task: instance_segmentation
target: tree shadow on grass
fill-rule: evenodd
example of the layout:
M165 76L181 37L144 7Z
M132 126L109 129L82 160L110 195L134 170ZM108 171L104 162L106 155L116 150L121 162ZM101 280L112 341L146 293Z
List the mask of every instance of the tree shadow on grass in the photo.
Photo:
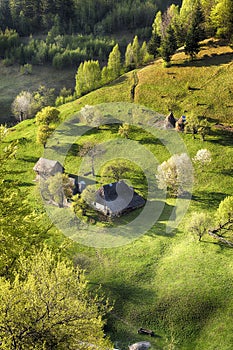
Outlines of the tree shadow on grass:
M19 159L19 160L31 163L36 163L38 161L38 157L30 156L24 156L20 158Z
M35 184L28 182L21 182L21 181L16 184L20 187L30 187L35 186Z
M219 130L215 128L215 129L210 131L209 136L213 136L216 138L212 139L210 138L208 141L215 144L219 144L225 146L233 146L233 133L229 131L225 130Z
M204 191L200 191L196 193L198 194L192 196L192 200L198 202L201 207L206 209L206 208L210 207L213 208L217 208L220 203L226 196L226 194L221 192L215 192L207 193Z
M144 315L147 317L143 317L137 307L138 304L141 307L143 300L145 304L145 308L149 309L149 305L146 301L155 299L155 292L149 288L145 288L135 283L130 283L127 281L120 281L115 278L110 282L102 283L102 286L108 296L109 295L111 300L115 300L114 309L109 315L107 324L105 330L111 334L111 337L115 344L120 348L126 349L128 345L137 342L144 340L150 341L152 343L156 342L156 339L161 338L160 334L152 338L143 336L137 333L138 329L141 327L146 327L146 323L148 319L148 315ZM135 310L131 309L131 316L130 323L128 320L124 320L123 315L125 314L124 310L127 305L131 305L135 304ZM156 333L156 329L152 330Z
M229 169L225 169L220 172L224 175L233 177L233 169L231 168L227 168Z
M205 57L200 59L196 59L192 61L187 60L180 63L174 64L172 64L172 67L206 67L213 66L230 63L233 59L233 53L232 53L228 52L230 53L216 54L206 55Z

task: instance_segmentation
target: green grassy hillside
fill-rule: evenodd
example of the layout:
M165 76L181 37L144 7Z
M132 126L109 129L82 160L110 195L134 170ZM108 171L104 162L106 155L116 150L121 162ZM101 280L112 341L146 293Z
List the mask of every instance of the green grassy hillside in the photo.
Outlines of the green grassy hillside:
M104 291L110 299L115 301L114 309L108 319L106 331L119 349L126 350L129 344L142 340L150 340L153 349L208 350L227 350L232 348L233 338L233 298L232 293L233 275L232 249L222 245L208 236L204 236L202 243L188 232L186 227L194 211L214 214L221 200L233 192L232 166L233 152L233 135L231 131L220 130L212 126L211 132L204 143L198 137L195 141L188 133L181 136L192 158L200 148L207 148L212 153L212 161L209 166L202 169L195 168L195 179L192 199L188 212L178 228L171 233L166 233L165 226L174 199L168 198L163 213L154 226L140 238L123 247L107 249L86 247L77 243L67 242L60 233L52 229L55 245L64 240L69 256L86 270L91 286L95 287L101 284ZM168 114L168 108L172 108L177 118L186 110L186 114L204 115L214 123L219 121L228 125L233 124L233 107L231 94L233 66L231 62L233 55L231 48L212 42L204 43L197 60L193 62L184 62L184 55L182 51L175 56L170 68L163 68L160 60L138 70L139 83L136 89L135 102L149 107L160 113ZM43 149L35 143L36 135L36 126L34 120L29 120L16 125L10 132L7 141L19 139L19 147L16 159L12 159L8 164L9 178L18 181L18 185L29 198L33 208L39 212L43 209L34 180L33 167L36 161L43 153ZM130 72L111 84L93 92L71 103L60 107L62 119L64 120L80 110L83 106L115 101L132 102L130 93L132 72ZM117 130L111 132L102 128L88 138L101 141L118 138ZM155 154L158 146L161 159L168 157L165 148L147 138L143 144ZM67 170L75 171L76 147L72 148L67 158ZM157 337L149 338L136 334L139 327L154 329ZM131 135L133 139L140 140L140 129Z

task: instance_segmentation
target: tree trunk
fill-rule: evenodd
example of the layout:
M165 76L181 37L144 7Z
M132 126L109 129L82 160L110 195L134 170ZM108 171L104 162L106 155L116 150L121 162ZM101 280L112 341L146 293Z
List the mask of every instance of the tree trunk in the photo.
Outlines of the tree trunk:
M208 233L210 236L216 239L217 239L223 243L227 244L228 246L233 247L233 242L231 242L222 237L215 233L214 234L215 229L214 231L209 230Z

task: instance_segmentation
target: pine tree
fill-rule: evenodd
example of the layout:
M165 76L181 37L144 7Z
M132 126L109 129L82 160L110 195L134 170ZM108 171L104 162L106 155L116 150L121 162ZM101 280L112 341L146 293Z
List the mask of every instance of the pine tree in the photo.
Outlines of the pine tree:
M162 38L161 46L159 51L161 56L166 64L168 66L171 60L172 55L174 54L177 48L177 44L175 34L173 28L169 25L166 31L164 38Z
M193 12L193 15L192 20L188 29L187 35L184 48L187 55L189 55L192 60L199 51L199 41L204 38L204 34L202 26L204 19L201 8L199 2L198 2Z
M154 33L156 34L152 34L152 36L149 42L148 43L148 53L154 56L154 58L158 55L159 51L159 49L161 41L161 37L158 34Z

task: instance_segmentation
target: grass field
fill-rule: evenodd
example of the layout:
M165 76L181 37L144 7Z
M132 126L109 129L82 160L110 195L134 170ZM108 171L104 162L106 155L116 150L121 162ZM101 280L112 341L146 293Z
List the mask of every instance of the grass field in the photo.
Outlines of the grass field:
M233 270L232 249L219 244L208 236L204 236L202 242L188 232L186 228L193 212L208 212L214 214L221 200L232 194L233 186L232 170L233 148L233 133L217 129L213 126L205 142L199 139L193 140L191 135L185 134L181 136L190 156L193 157L199 149L206 148L211 152L212 160L209 166L201 169L195 166L195 179L191 202L185 217L177 228L170 233L166 233L166 224L175 201L171 198L167 198L165 208L153 227L140 237L129 244L116 248L98 248L88 247L65 239L55 228L51 229L51 244L64 244L68 255L86 270L91 289L100 285L110 300L114 302L114 309L108 317L106 330L117 348L126 350L128 345L140 340L147 340L151 342L153 350L194 350L231 350L233 341L233 297L232 293L233 279ZM219 121L228 124L233 124L231 90L232 53L231 49L213 42L204 46L195 62L184 62L182 51L175 56L171 68L163 69L160 60L138 71L139 80L135 101L160 113L167 114L168 107L172 104L176 118L187 109L187 115L192 113L206 116L214 123ZM19 139L20 143L17 157L9 162L9 179L18 181L18 185L27 196L34 210L43 211L43 207L34 181L33 165L43 153L43 148L35 143L36 127L33 119L16 125L11 131L7 141ZM130 97L131 72L110 85L95 91L71 103L60 107L62 120L66 119L79 111L83 106L116 101L131 102ZM96 142L119 139L116 126L111 133L111 128L103 128L82 137L82 143L92 139ZM143 137L143 147L148 148L155 155L159 154L161 161L168 157L167 149L148 137ZM78 143L73 145L66 160L66 169L71 172L76 172L81 160L76 156ZM152 329L156 335L153 339L138 334L137 329L141 327ZM141 129L134 129L130 137L139 143L142 139ZM134 181L134 174L128 176Z
M51 88L55 88L57 94L59 94L60 89L64 87L73 89L75 85L75 76L77 68L62 71L62 73L49 66L33 66L32 73L28 75L24 75L20 73L20 66L15 66L5 67L0 63L0 123L2 124L12 119L11 106L12 102L19 93L24 90L32 92L37 90L41 85Z

